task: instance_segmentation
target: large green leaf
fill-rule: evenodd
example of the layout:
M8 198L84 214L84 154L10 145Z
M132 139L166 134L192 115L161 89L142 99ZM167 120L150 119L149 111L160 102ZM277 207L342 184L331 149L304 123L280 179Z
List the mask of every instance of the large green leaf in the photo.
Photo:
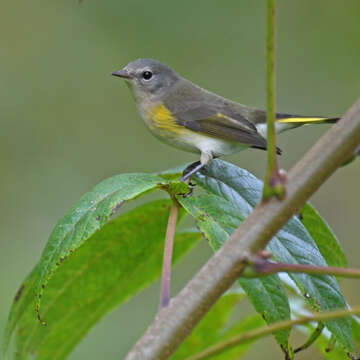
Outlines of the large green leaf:
M359 353L360 350L360 321L359 317L354 315L351 319L353 336L354 342Z
M228 328L230 318L235 305L240 299L244 295L229 293L222 296L220 299L198 324L191 334L181 345L171 358L173 360L182 360L203 350L215 344L225 340L231 337L262 326L264 322L260 316L256 315L249 316L237 322ZM220 355L211 357L212 360L218 359L227 360L232 360L239 359L246 351L250 346L252 342L250 342L237 346L225 352Z
M179 198L180 202L189 213L195 218L200 229L203 234L209 241L210 246L216 251L244 218L244 215L230 202L216 195L210 194L206 194L195 197ZM255 279L239 279L240 283L249 297L255 308L264 318L266 322L271 323L290 318L290 310L287 297L280 279L276 274L271 276ZM291 330L284 330L275 334L276 339L285 351L290 352L288 345L288 338Z
M22 293L17 295L11 312L7 330L7 342L16 325L14 353L17 359L25 359L30 354L34 354L36 359L47 360L64 359L81 339L98 320L116 306L125 301L154 280L160 275L166 226L171 202L166 200L158 200L143 205L110 221L89 237L85 243L59 265L43 295L41 311L48 323L47 327L42 326L36 317L34 309L35 301L36 279L40 274L38 265L22 286ZM181 233L176 235L174 258L175 262L200 239L199 233Z
M259 314L252 314L246 316L236 323L223 333L222 337L218 340L221 342L236 336L240 336L252 330L258 329L265 325L264 321ZM235 346L225 351L218 355L211 358L213 360L237 360L242 357L249 348L254 342L255 341L248 341Z
M186 205L194 199L182 199L184 206L197 220L200 228L211 242L222 242L226 239L229 228L235 229L244 217L248 215L256 204L261 200L263 183L248 172L228 163L218 160L213 160L203 173L196 176L196 180L199 185L224 201L211 201L210 209L213 211L219 202L222 208L225 200L236 209L236 217L233 213L230 218L218 217L215 222L210 216L205 202L196 214ZM298 218L292 217L288 222L269 243L268 248L279 262L298 264L297 263L321 266L327 266L326 262L313 239ZM309 276L305 274L294 274L290 275L309 304L316 310L327 310L346 307L346 303L336 280L333 276ZM340 343L349 351L353 350L350 321L345 318L326 322L326 325ZM234 227L234 221L237 217L239 221ZM335 239L329 238L330 243ZM219 212L223 211L219 207Z
M227 323L235 305L244 295L234 294L222 296L218 302L214 306L199 323L188 338L184 341L172 357L172 360L181 360L192 354L200 351L218 341L224 328Z
M251 279L239 278L239 282L242 287L249 297L256 310L264 319L268 324L283 320L290 319L290 309L287 296L278 275L275 274L267 277ZM288 342L290 333L290 329L285 329L274 334L276 339L286 353L292 353Z
M329 266L346 267L347 263L346 258L340 245L335 235L329 226L325 221L311 205L307 203L304 206L301 211L301 221L305 227L316 243L321 253Z
M55 227L47 243L40 260L35 288L37 296L36 309L40 317L40 307L42 295L46 284L56 271L58 265L74 252L78 248L109 220L126 200L133 199L145 193L158 188L165 188L171 191L180 192L187 192L187 185L179 182L169 182L155 175L141 174L123 174L111 177L96 185L92 191L85 194L64 216Z

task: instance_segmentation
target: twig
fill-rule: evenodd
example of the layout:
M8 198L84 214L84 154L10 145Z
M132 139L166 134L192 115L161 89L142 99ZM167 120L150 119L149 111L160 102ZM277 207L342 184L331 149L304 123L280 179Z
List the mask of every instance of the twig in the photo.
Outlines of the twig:
M270 335L276 332L290 328L296 325L299 325L314 321L321 322L331 320L348 316L360 314L360 305L351 309L345 309L319 313L307 316L302 316L297 319L281 321L255 330L250 331L241 335L236 336L217 344L207 349L187 358L186 360L200 360L208 358L208 357L217 355L221 353L245 342L252 341L265 336Z
M347 278L360 278L360 269L350 268L346 268L327 266L318 266L302 264L294 264L278 263L269 261L256 257L252 262L252 269L254 271L251 275L247 272L246 277L256 277L267 276L271 274L281 272L285 272L306 273L312 275L321 275L319 274L339 276Z
M306 201L346 159L349 159L360 142L360 99L350 109L339 122L334 125L290 171L288 175L287 196L280 202L274 198L257 206L253 211L222 246L192 279L176 297L172 299L168 306L160 311L147 331L128 354L125 360L134 360L138 359L147 360L154 359L158 360L167 359L176 349L218 299L233 283L239 276L246 265L245 260L263 249L270 240L289 219L295 213L301 208Z
M163 260L162 274L161 283L161 289L159 309L160 310L165 307L169 304L170 296L170 287L171 271L171 267L173 248L174 238L179 206L177 200L174 198L172 198L172 205L170 211L167 228L166 234L164 251Z
M279 173L276 151L275 117L276 100L275 85L275 6L275 0L267 0L267 153L268 157L266 175L263 191L263 199L266 200L273 196L282 197L284 194L283 180Z

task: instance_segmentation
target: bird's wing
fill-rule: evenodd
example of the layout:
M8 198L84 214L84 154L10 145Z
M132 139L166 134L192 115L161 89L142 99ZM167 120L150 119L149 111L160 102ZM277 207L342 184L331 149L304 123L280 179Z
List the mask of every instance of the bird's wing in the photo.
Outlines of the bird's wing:
M185 111L176 113L175 117L178 124L197 132L203 133L209 136L222 139L227 141L236 142L249 145L261 149L266 149L266 141L257 131L256 127L243 116L229 108L222 106L203 104L189 108Z

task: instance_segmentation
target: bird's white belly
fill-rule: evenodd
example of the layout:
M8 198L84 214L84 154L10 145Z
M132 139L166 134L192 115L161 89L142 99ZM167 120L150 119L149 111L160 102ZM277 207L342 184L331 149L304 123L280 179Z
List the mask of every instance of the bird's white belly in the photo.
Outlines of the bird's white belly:
M278 134L284 131L297 127L293 125L295 124L287 123L275 123L275 132ZM257 124L256 127L256 128L259 134L263 136L266 140L267 136L267 124L265 123L261 124Z
M178 138L172 140L169 144L177 147L187 151L198 153L206 153L211 154L216 157L224 155L229 155L235 152L248 148L250 146L242 144L233 142L224 141L220 139L196 133L192 131L188 131L186 135L181 136Z

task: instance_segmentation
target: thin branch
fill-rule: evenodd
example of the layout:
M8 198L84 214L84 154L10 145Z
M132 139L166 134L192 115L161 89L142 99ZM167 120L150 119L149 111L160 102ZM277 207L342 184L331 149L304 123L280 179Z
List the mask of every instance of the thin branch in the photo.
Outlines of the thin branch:
M282 201L272 198L265 203L259 204L229 238L226 242L210 259L175 298L171 299L169 305L160 311L144 335L127 355L126 360L142 359L146 360L155 359L160 360L169 358L201 319L210 309L221 295L230 287L239 276L246 265L246 260L263 249L270 240L289 219L295 213L301 208L306 201L337 168L352 156L356 148L360 143L360 99L350 109L339 122L334 125L289 172L288 177L286 196Z
M208 358L208 357L217 355L234 347L246 342L252 341L265 336L270 335L276 332L290 328L296 325L299 325L314 321L317 322L321 322L331 320L348 316L360 314L360 306L349 309L345 309L319 313L307 316L302 316L294 320L285 320L250 331L241 335L236 336L210 347L205 350L187 358L186 360L200 360Z
M171 265L172 259L173 247L175 231L177 221L179 205L176 199L173 198L169 216L166 234L164 251L163 260L162 274L161 283L161 289L159 309L160 310L165 307L169 304L170 294Z
M275 21L276 17L275 4L275 0L267 0L267 79L267 153L268 157L266 175L263 191L263 199L267 199L273 196L282 197L284 194L284 190L282 178L279 173L276 151L277 151L276 144L275 121L276 96L275 87Z
M275 14L275 0L267 0L267 43L266 47L267 53L267 84L266 82L267 90L267 142L268 154L267 183L269 185L269 181L274 171L278 170L276 154L275 133L275 106L276 108L275 99Z
M269 261L262 259L255 258L252 262L252 267L251 270L255 271L251 274L247 273L245 277L256 277L267 276L274 273L285 272L305 273L312 275L331 275L343 277L348 278L360 278L360 269L350 268L346 268L327 266L317 266L301 264L294 264L278 263Z

